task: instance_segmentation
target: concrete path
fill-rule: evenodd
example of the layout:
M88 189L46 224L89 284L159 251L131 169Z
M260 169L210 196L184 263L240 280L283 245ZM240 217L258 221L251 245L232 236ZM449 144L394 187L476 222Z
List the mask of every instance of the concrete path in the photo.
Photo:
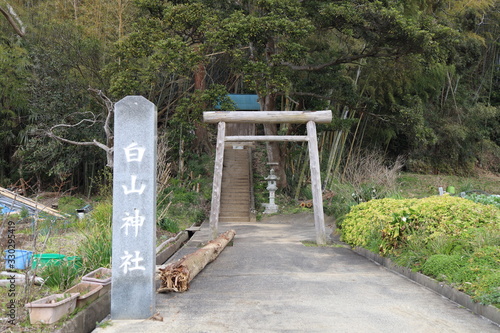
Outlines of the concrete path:
M435 293L362 257L346 247L307 247L301 241L315 239L313 216L301 214L292 217L276 216L257 223L225 223L220 225L220 233L231 228L237 230L234 245L227 248L193 280L189 290L184 293L157 294L157 309L163 318L162 322L153 320L111 321L111 325L104 328L97 328L95 332L331 332L500 332L500 327L476 315ZM208 239L208 226L203 225L201 231L196 233L187 246L177 253L176 257L195 251L198 245Z

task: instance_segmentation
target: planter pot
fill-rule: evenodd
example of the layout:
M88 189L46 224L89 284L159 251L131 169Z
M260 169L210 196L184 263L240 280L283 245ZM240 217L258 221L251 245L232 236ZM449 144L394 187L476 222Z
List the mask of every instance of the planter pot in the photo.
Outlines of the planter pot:
M112 270L108 268L105 268L101 267L87 274L82 277L82 282L87 282L99 284L103 286L103 287L99 293L99 297L100 296L110 291L111 285L111 274Z
M76 308L81 308L92 302L99 297L99 294L103 286L99 284L87 282L81 282L66 291L66 293L78 293L80 294L76 302Z
M25 305L29 312L31 324L43 323L44 324L51 324L57 321L66 315L69 314L75 310L77 299L80 293L72 293L64 298L66 294L54 294L32 302Z

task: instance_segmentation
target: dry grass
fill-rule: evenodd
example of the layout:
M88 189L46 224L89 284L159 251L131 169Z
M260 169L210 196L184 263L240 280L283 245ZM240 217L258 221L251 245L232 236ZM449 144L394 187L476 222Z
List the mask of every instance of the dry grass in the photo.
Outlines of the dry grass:
M404 165L404 161L402 157L398 157L392 165L388 165L383 155L378 152L372 151L366 151L353 155L346 164L342 176L342 182L346 182L358 187L364 184L371 184L383 186L386 190L393 190L396 188L399 175Z

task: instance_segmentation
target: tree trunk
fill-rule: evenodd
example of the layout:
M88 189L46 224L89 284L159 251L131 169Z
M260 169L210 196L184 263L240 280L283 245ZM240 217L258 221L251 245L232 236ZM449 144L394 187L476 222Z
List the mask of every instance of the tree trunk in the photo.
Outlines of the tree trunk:
M288 186L286 177L285 168L283 164L283 160L281 154L281 150L278 142L272 141L274 142L267 142L266 144L268 160L269 163L276 163L278 164L272 167L275 171L275 173L279 178L277 184L279 188L284 188ZM264 97L263 106L263 111L276 111L275 101L276 95L274 94L269 94ZM264 131L265 135L277 135L277 124L264 124Z
M211 241L205 246L195 252L185 256L175 263L172 263L164 267L159 269L161 284L157 292L169 292L167 291L184 292L189 288L189 282L209 263L215 260L220 253L235 236L235 230L229 230L222 234L217 238Z

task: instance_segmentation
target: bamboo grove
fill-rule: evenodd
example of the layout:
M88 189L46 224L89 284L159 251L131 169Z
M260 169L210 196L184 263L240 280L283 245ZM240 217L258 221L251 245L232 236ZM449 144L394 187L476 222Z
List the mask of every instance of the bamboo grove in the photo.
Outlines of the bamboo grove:
M226 110L234 109L227 93L258 94L262 110L333 110L335 120L318 128L325 189L348 175L348 168L367 151L379 151L390 165L403 162L407 170L418 172L471 173L477 167L500 172L500 120L499 41L500 5L497 0L351 0L347 1L249 0L0 0L0 133L0 187L22 183L36 191L47 190L56 186L60 189L76 189L82 193L91 193L96 179L109 163L113 143L112 120L113 103L128 95L142 95L157 105L160 134L169 158L163 158L174 178L189 177L199 164L194 160L213 154L213 129L201 122L201 112L217 107ZM282 167L282 185L296 188L307 181L307 153L300 144L276 145L273 154ZM301 134L303 126L283 125L258 129L269 134Z

